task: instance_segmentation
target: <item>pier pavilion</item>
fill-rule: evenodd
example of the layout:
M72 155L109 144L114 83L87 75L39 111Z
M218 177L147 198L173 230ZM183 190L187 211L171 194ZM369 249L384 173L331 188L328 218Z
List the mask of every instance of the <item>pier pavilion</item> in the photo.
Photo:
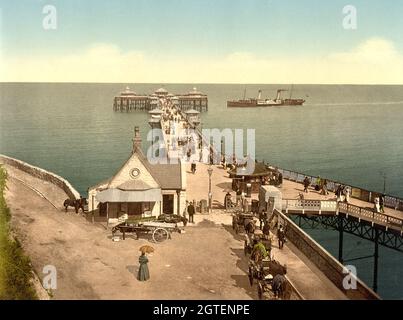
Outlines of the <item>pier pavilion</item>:
M229 175L232 180L232 189L235 191L239 189L246 191L246 185L251 183L251 189L252 193L259 193L260 186L264 185L269 184L270 177L273 175L273 169L269 167L264 163L260 162L255 162L254 168L253 172L247 172L245 167L236 167L229 171ZM249 162L254 160L248 159Z
M125 214L132 216L141 216L146 217L157 216L163 213L168 214L181 214L185 208L186 194L186 177L185 168L180 161L173 164L151 164L141 150L141 140L138 127L136 127L133 142L133 151L129 158L114 176L90 188L88 199L89 211L94 213L96 220L100 221L111 218L117 218Z
M170 101L180 109L184 111L193 109L199 112L208 111L208 99L207 95L199 91L195 88L187 93L183 94L174 94L170 93L164 88L160 88L150 95L142 94L140 95L126 87L127 88L118 95L114 97L113 108L114 111L125 111L127 112L135 110L143 110L148 111L157 107L160 99Z

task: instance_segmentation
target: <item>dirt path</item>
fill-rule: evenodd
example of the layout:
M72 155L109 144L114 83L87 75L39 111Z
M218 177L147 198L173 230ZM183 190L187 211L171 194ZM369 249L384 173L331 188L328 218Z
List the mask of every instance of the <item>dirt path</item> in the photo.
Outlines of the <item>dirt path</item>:
M7 185L6 198L12 213L12 224L16 230L26 252L30 256L39 277L43 276L42 272L44 265L54 265L57 269L58 288L54 292L54 299L230 299L248 299L255 298L255 288L250 288L246 274L246 261L240 260L244 243L237 240L220 224L201 220L203 216L198 216L200 223L195 227L189 227L185 234L173 234L173 239L161 244L152 244L157 250L150 258L151 281L143 283L136 281L138 263L138 248L144 244L150 244L147 239L134 240L128 236L127 241L113 242L110 238L110 232L85 220L81 215L77 215L71 211L67 214L55 207L24 184L10 175Z
M7 184L6 199L12 214L12 225L23 245L24 249L31 258L34 268L41 279L44 275L42 271L45 265L54 265L57 270L57 288L53 293L53 299L200 299L205 300L224 299L257 299L257 288L250 286L247 275L248 265L248 258L243 255L244 236L235 234L231 228L232 217L217 208L212 215L195 215L196 224L188 226L184 234L172 234L172 239L160 244L154 244L144 237L138 240L128 236L125 241L111 242L111 232L100 225L93 224L80 215L75 214L72 208L66 214L61 204L67 196L59 189L53 191L54 187L15 169L9 171L9 178ZM302 293L308 292L306 297L314 299L343 298L328 279L320 278L320 272L308 261L301 260L297 252L287 247L280 252L274 246L273 253L281 262L288 264L289 276ZM149 257L150 281L140 283L136 278L138 267L138 248L144 244L151 244L157 250ZM221 186L215 186L217 194L222 194Z

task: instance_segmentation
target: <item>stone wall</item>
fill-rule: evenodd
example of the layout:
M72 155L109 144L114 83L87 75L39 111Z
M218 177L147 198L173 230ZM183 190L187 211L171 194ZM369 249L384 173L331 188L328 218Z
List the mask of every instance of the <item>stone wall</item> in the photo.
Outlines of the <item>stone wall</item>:
M2 155L0 155L0 162L14 167L44 181L50 182L63 190L68 195L70 199L79 199L80 195L78 191L65 179L55 174L40 168L31 165L22 161Z
M344 266L300 228L291 220L281 212L275 210L275 214L279 216L285 223L286 227L286 238L292 243L317 267L322 271L325 276L329 279L350 299L357 300L380 299L380 297L370 288L358 278L355 279L357 286L356 290L345 290L343 287L343 280L347 274L343 272Z

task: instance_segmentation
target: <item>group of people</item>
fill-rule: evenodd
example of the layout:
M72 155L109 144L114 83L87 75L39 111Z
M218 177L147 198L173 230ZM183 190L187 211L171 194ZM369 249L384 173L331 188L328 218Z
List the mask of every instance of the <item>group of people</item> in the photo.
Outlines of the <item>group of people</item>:
M351 191L349 187L347 186L339 185L336 190L335 192L336 196L336 200L339 202L345 202L349 203L351 194Z
M383 195L379 195L381 196L375 197L374 202L374 209L376 213L383 213L386 211L384 210L385 196Z
M336 199L339 202L349 202L351 194L351 190L350 187L343 185L338 185L335 191ZM321 194L322 195L329 195L328 187L328 183L327 179L323 179L319 176L316 180L315 186L315 190ZM309 188L311 184L311 179L309 179L306 175L303 181L304 189L304 193L309 193ZM301 199L303 198L303 194L298 195Z
M261 178L261 184L264 185L273 185L279 187L281 187L283 183L283 177L282 173L277 170L270 172L270 174L266 176Z

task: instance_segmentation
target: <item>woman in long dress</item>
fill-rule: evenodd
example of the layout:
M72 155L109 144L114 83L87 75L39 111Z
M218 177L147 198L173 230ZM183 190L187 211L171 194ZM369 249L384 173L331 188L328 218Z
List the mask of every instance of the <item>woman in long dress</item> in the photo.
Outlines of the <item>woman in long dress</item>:
M376 213L380 213L380 201L379 197L376 197L374 200L374 208Z
M140 265L138 273L138 280L141 281L147 281L150 277L149 273L148 264L147 266L149 260L148 259L144 252L143 251L141 255L139 258L139 263Z

